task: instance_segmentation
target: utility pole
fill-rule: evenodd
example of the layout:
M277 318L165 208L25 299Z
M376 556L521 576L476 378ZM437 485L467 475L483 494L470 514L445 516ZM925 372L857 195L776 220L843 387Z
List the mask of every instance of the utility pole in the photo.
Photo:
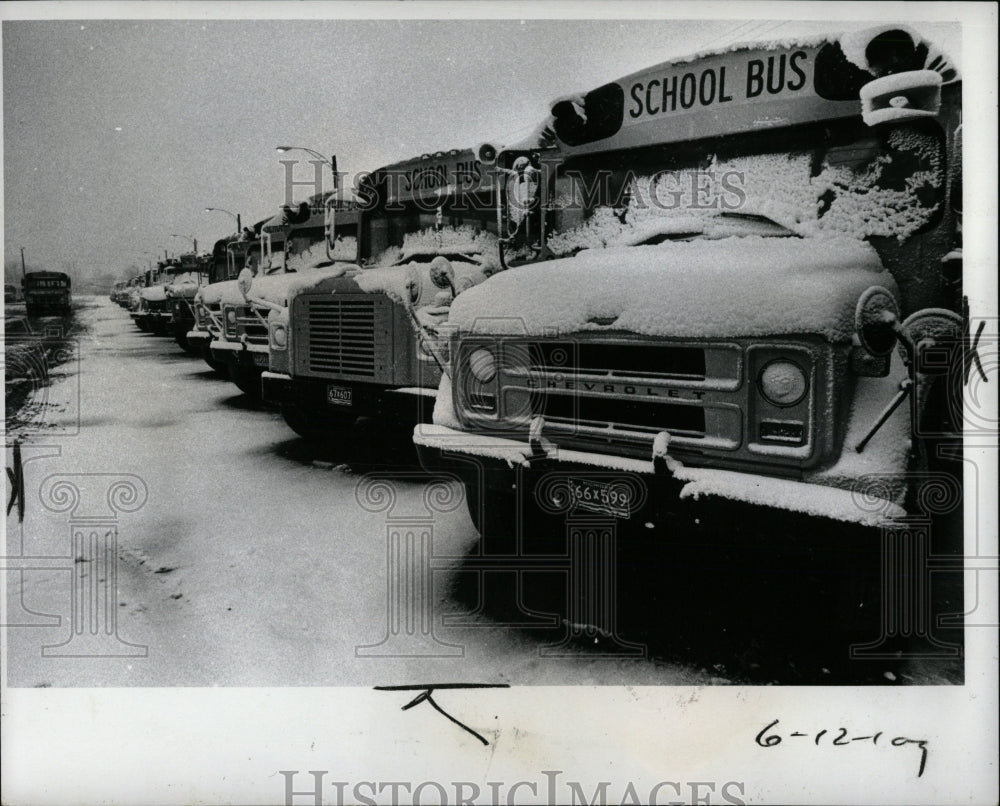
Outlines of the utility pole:
M25 260L24 253L24 247L21 247L20 250L21 257L22 275L22 280L24 280L26 276Z

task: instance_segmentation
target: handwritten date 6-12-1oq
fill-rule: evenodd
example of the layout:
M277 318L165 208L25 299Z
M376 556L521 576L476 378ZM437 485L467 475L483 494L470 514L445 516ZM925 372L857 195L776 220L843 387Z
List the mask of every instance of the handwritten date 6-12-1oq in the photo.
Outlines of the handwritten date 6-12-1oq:
M816 747L845 747L857 742L869 742L874 746L886 745L894 747L916 746L921 751L917 778L923 775L928 757L928 739L916 739L900 736L883 740L884 731L870 732L860 735L852 735L848 728L840 727L832 730L824 729L814 732L794 731L783 735L777 728L780 719L775 719L763 728L755 737L756 744L765 748L774 748L784 741L801 738L810 739Z

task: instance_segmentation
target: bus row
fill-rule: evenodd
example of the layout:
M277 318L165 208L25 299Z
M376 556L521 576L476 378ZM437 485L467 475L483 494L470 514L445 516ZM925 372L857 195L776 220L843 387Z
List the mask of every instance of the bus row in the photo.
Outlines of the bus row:
M779 525L804 552L836 552L850 544L878 548L877 533L929 514L917 480L941 470L962 484L958 458L948 467L942 443L959 443L962 419L961 80L945 54L904 26L791 43L741 46L657 65L552 104L533 133L521 142L442 151L386 166L364 175L353 198L340 191L318 194L217 242L210 256L185 255L131 295L137 326L167 332L246 392L279 407L291 430L309 439L339 439L359 416L377 418L397 440L415 443L423 464L462 480L472 521L496 551L527 552L568 517L584 516L655 533L725 531L753 514Z

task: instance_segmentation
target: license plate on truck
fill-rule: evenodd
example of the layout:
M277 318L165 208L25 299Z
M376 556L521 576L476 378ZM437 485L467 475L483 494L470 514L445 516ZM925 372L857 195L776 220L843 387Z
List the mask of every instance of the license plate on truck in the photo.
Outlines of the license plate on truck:
M330 385L327 388L327 402L331 404L343 406L352 406L352 389L349 387Z
M588 479L572 478L568 480L571 493L575 505L583 509L610 515L625 519L630 517L631 491L628 486L618 483L606 483Z

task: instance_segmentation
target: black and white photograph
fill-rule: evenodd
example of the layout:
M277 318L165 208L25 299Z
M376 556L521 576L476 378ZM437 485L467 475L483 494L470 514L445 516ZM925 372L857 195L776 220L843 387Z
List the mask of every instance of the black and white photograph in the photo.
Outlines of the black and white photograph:
M991 4L649 3L58 3L0 6L2 61L6 510L0 596L5 804L520 804L995 803L997 787L997 396L1000 338L996 278L997 11Z

